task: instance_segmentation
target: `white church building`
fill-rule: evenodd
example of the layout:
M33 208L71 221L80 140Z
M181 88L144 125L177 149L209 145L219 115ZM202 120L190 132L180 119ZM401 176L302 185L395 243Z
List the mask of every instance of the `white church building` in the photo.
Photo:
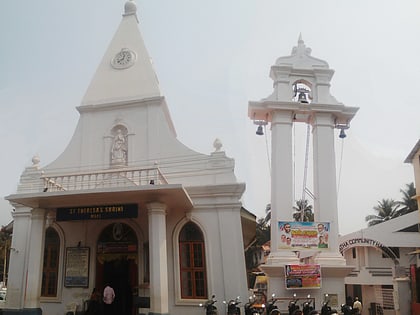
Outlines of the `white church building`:
M5 197L13 206L14 231L12 240L6 304L2 314L32 314L63 315L70 309L81 311L94 288L101 292L106 284L111 284L116 294L115 302L119 315L131 315L136 313L187 315L205 311L197 306L215 294L221 308L221 300L247 296L247 282L244 255L244 248L251 240L255 231L255 217L242 209L241 199L246 184L237 181L234 171L234 160L226 156L218 139L214 143L214 152L207 154L196 153L178 141L165 98L159 88L158 80L138 27L137 9L134 1L126 1L120 25L110 43L77 110L80 117L71 141L59 157L48 165L42 166L38 157L33 158L33 164L23 171L16 193Z

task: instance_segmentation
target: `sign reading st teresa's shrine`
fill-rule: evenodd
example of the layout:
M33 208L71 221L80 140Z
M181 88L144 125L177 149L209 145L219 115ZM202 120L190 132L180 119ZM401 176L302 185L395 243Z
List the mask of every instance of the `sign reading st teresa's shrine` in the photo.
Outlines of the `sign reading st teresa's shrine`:
M119 218L137 218L138 214L138 208L137 204L125 204L123 205L111 205L95 206L75 207L57 208L56 221L86 220L116 219Z

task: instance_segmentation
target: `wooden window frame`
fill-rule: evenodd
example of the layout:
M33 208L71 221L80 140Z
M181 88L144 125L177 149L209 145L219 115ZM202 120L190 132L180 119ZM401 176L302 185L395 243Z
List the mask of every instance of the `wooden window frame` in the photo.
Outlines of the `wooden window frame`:
M43 265L42 276L41 297L57 297L58 291L59 276L60 254L60 237L57 231L52 228L47 228L53 230L57 241L48 243L47 237L45 238L44 251L44 258Z
M205 255L205 245L201 230L200 229L201 236L200 240L195 239L193 240L179 240L179 253L180 283L181 299L207 299L207 275ZM188 274L189 276L187 280L183 277L183 274ZM180 234L181 235L182 231L186 226L184 226ZM188 261L184 260L187 256ZM199 231L200 228L196 227Z

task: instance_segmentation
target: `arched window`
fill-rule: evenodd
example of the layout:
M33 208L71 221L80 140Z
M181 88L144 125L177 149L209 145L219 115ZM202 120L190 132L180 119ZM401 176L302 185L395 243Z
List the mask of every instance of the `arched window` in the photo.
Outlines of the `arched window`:
M43 268L42 281L41 296L46 297L53 297L57 296L58 278L59 263L60 245L60 239L58 234L53 228L49 227L46 231L45 240L44 251Z
M181 298L190 299L200 299L207 298L207 280L205 260L205 253L204 238L202 232L196 224L189 222L182 229L179 235L180 273L181 287Z

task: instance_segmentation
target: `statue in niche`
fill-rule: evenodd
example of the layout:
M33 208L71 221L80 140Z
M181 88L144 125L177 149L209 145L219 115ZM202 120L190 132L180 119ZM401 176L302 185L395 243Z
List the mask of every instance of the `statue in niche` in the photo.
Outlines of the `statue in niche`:
M118 129L113 139L113 141L111 149L111 164L116 165L126 165L127 163L127 144L126 137L123 133L121 129Z

